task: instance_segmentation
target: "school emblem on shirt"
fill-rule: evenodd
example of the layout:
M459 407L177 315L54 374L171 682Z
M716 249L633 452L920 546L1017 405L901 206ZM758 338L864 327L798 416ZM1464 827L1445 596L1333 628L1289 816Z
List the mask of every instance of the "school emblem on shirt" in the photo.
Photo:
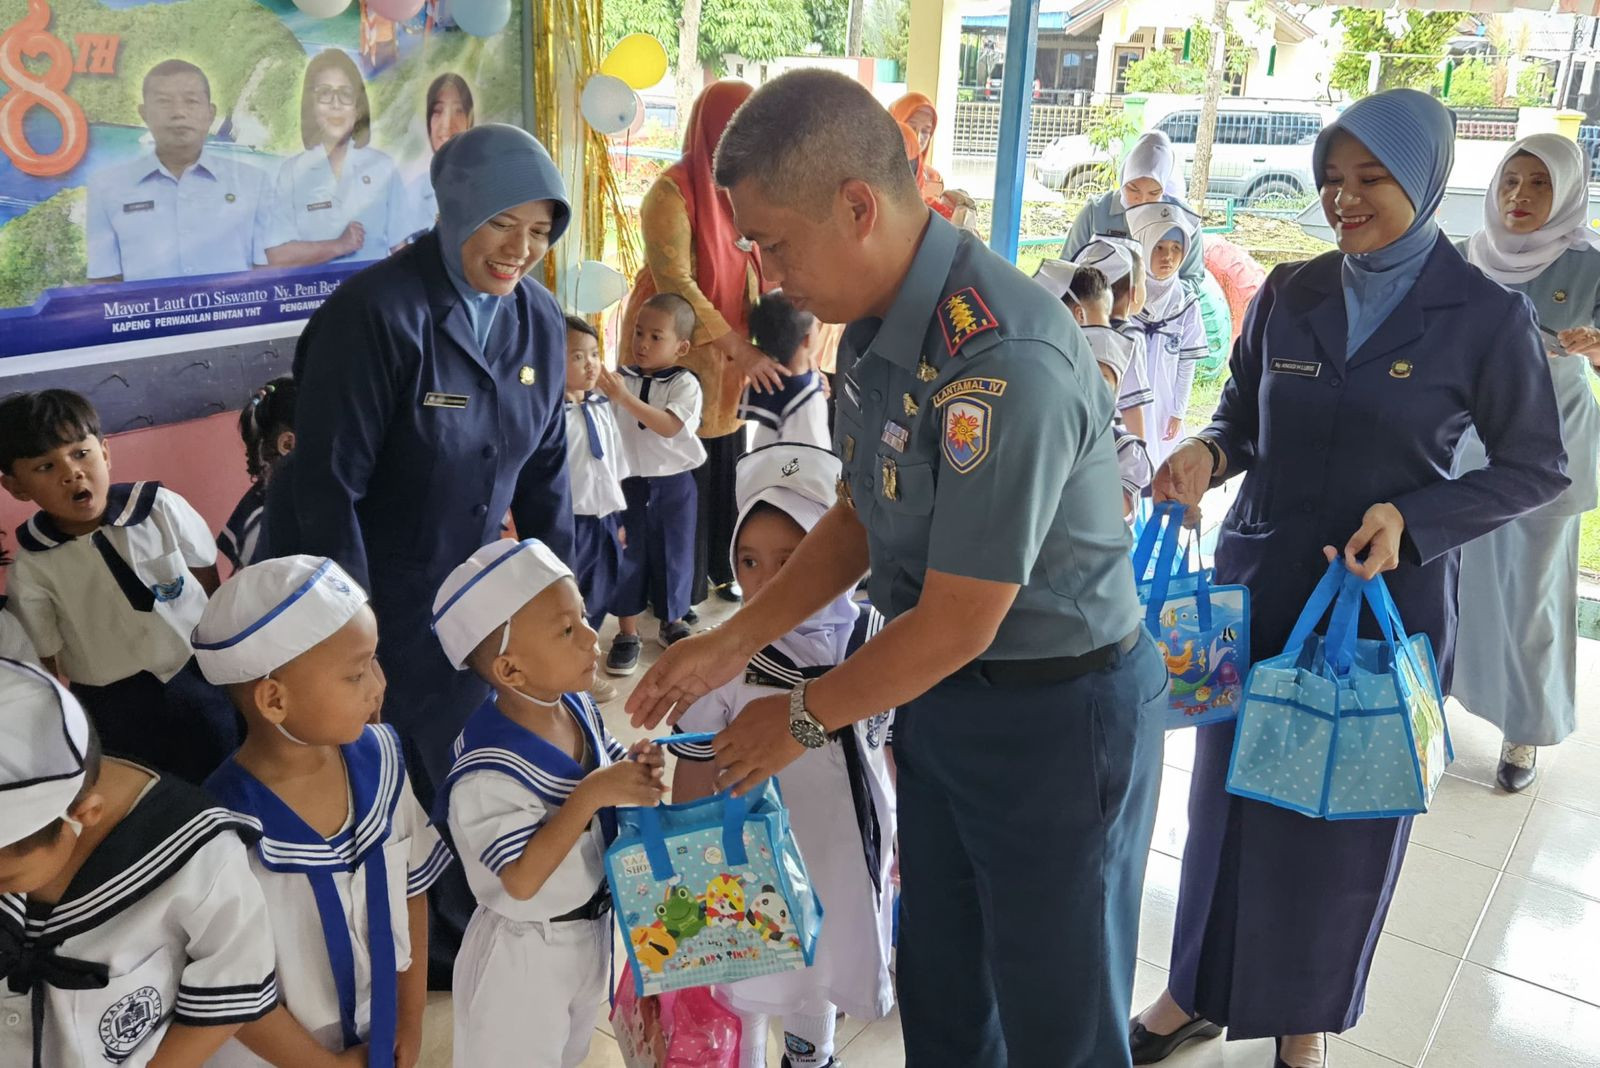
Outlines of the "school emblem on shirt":
M150 587L152 593L158 602L167 603L177 600L182 594L185 582L183 576L179 576L170 583L152 583Z
M163 1018L163 1006L159 990L150 986L144 986L116 1001L100 1018L98 1030L105 1052L105 1059L112 1063L119 1063L130 1055L151 1033Z
M535 384L536 378L536 374L533 368L525 365L518 371L518 379L521 384L525 386L531 386Z
M984 401L964 399L950 403L945 412L942 447L944 454L952 469L961 474L969 472L979 465L988 452L992 408Z
M791 476L797 473L801 467L798 458L791 458L781 469L781 475L785 477Z
M949 352L952 356L970 339L980 333L996 328L999 324L975 289L969 286L946 297L939 307L939 317Z

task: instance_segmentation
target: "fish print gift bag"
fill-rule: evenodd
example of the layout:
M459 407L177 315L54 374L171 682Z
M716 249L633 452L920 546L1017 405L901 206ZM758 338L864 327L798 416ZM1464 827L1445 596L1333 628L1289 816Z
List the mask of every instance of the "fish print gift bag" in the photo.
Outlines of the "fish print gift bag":
M1156 506L1138 541L1132 560L1141 602L1145 607L1145 626L1155 640L1167 667L1170 682L1167 730L1226 721L1236 717L1244 690L1249 650L1249 590L1241 585L1214 586L1212 569L1193 566L1193 542L1180 553L1184 506L1171 501Z
M1381 576L1366 583L1335 560L1307 603L1282 654L1259 663L1250 674L1226 784L1229 792L1288 808L1308 816L1335 819L1391 817L1425 812L1451 754L1432 651L1426 636L1407 636ZM1357 639L1357 622L1364 602L1377 614L1384 638L1374 640ZM1331 606L1333 610L1326 639L1312 631Z
M792 831L775 780L769 780L745 798L722 794L687 804L617 809L618 836L606 853L606 874L640 996L806 968L812 963L823 913ZM696 737L686 735L673 737L677 743Z

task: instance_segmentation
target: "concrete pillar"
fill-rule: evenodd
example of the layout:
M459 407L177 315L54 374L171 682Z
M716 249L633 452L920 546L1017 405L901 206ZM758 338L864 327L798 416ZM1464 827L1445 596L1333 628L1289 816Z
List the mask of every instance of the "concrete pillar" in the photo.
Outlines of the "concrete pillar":
M960 0L910 0L910 22L906 79L908 91L921 92L934 101L941 127L934 139L933 166L948 175L953 171L954 129L960 71Z

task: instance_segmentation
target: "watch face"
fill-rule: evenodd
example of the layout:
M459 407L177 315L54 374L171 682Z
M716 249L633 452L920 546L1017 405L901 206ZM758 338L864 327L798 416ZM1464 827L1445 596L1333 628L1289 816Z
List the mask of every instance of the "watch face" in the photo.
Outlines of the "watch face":
M808 749L817 749L823 747L827 741L827 733L820 725L806 719L796 718L791 720L789 725L791 733L798 742Z

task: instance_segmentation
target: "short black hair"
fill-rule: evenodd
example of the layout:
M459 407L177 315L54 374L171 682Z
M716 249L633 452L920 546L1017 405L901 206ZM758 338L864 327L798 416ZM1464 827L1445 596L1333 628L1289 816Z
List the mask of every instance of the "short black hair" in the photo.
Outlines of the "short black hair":
M1129 272L1110 284L1110 288L1114 304L1119 303L1130 297L1136 275L1142 277L1144 273L1144 269L1141 251L1130 247L1124 247L1132 263Z
M672 318L675 335L681 340L691 340L697 321L692 305L684 298L676 293L658 292L645 301L642 307L668 313Z
M260 482L266 471L277 459L275 442L280 434L295 429L294 415L297 396L297 385L293 377L283 376L270 381L255 391L240 412L239 424L241 437L246 447L247 471L252 481Z
M852 179L863 181L886 198L903 206L922 203L916 180L907 163L906 145L898 123L864 86L841 73L811 68L792 70L762 85L736 110L721 138L715 154L715 180L728 189L749 178L756 182L765 196L813 216L824 212L843 183Z
M85 751L83 757L84 783L68 808L75 807L88 795L97 784L100 776L103 756L100 739L92 721L88 721ZM13 843L0 845L0 851L13 856L18 856L53 845L57 841L64 826L64 818L58 817L49 824Z
M1112 291L1103 272L1092 266L1077 267L1069 286L1069 294L1080 304L1106 299Z
M597 330L589 321L572 314L566 314L565 321L567 331L583 334L595 339L597 343L601 340Z
M209 102L211 94L209 80L203 71L197 65L181 59L168 59L158 63L146 73L141 84L141 99L148 94L150 81L155 78L183 75L193 75L199 77L205 90Z
M799 309L783 295L781 290L773 290L763 295L749 313L749 326L752 342L764 353L786 367L790 364L816 320L812 314Z
M12 466L20 460L44 455L54 449L86 439L102 437L100 418L91 403L80 394L69 390L48 389L43 391L16 393L0 401L0 473L13 474Z

